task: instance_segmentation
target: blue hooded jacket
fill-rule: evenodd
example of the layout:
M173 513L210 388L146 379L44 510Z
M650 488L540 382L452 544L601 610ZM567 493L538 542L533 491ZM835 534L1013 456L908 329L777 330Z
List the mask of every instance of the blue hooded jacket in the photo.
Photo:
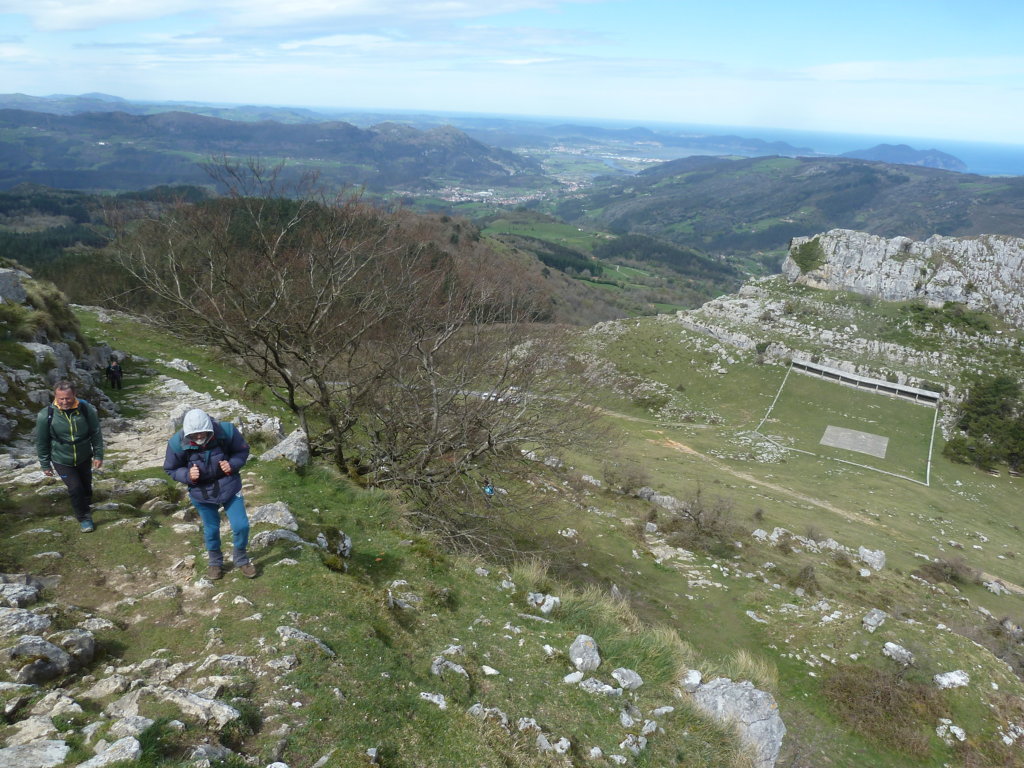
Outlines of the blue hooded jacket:
M182 429L175 433L168 442L163 466L164 470L171 478L188 486L190 497L196 502L224 505L241 492L242 483L240 473L248 458L250 449L240 432L229 422L215 422L200 409L194 409L186 414ZM185 436L201 432L212 432L212 436L204 445L193 445ZM193 483L189 478L191 466L199 466L199 479ZM227 461L231 467L231 473L226 476L220 467L220 461Z

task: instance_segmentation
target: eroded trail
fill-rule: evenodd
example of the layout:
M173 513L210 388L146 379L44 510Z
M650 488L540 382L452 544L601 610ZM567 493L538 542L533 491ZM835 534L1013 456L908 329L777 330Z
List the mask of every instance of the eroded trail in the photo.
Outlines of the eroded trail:
M668 438L651 438L650 441L670 448L684 454L695 456L712 465L717 469L752 485L757 485L771 490L783 496L806 505L814 506L852 521L875 528L884 528L891 536L897 536L896 532L873 518L837 506L829 502L763 479L759 478L730 466L687 445ZM1024 595L1024 586L1016 584L1002 577L981 571L980 576L982 580L999 582L1016 595Z

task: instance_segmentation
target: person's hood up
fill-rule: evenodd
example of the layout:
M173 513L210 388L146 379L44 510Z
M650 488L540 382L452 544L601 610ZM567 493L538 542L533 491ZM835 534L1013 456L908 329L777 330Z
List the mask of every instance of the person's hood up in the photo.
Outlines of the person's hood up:
M185 415L183 421L182 433L186 436L202 432L212 433L214 429L212 420L209 415L200 409L191 409Z

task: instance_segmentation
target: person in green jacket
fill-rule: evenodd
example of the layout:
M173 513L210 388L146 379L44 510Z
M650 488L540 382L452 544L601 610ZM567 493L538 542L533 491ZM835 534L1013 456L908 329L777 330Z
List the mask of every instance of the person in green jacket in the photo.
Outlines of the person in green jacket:
M95 530L91 512L92 494L92 470L100 468L103 462L103 440L98 414L95 407L86 401L77 398L75 385L66 380L56 383L53 403L42 410L37 416L35 436L38 457L44 473L50 477L56 472L66 484L75 516L83 532L91 532Z

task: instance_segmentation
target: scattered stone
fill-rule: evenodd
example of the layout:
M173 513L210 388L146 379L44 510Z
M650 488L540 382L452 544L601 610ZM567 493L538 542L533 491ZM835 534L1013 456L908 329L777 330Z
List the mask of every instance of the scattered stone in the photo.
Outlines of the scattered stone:
M547 615L560 606L560 598L552 595L530 592L527 596L527 601L530 606L539 609L543 614Z
M577 636L570 646L569 651L569 658L576 668L583 673L596 670L601 665L601 658L596 643L592 637L582 634Z
M40 588L35 585L20 583L0 583L0 604L4 604L13 608L21 608L36 603L39 598Z
M0 650L0 660L9 663L18 663L23 660L31 660L14 674L15 682L37 684L49 681L68 673L71 669L73 661L71 656L62 649L38 636L23 635L15 646Z
M696 670L688 670L680 681L680 685L684 691L691 693L695 692L702 682L702 675L700 671Z
M127 736L112 744L97 756L80 764L77 768L102 768L102 766L111 765L115 763L132 762L136 761L142 753L142 747L134 736Z
M638 673L632 670L624 668L619 668L614 670L611 674L624 690L635 690L643 685L643 679Z
M903 666L911 666L914 662L914 657L912 653L898 644L890 642L886 642L883 647L882 654L892 659Z
M278 626L277 631L278 635L285 641L293 640L314 645L331 657L337 655L324 642L311 635L295 628L286 626Z
M437 705L442 710L447 710L447 703L445 697L441 694L422 692L419 695L421 699Z
M885 552L881 550L871 550L861 545L858 549L858 558L875 571L880 571L885 568L886 560Z
M41 740L28 744L0 749L0 768L54 768L63 764L71 748L64 741L52 740Z
M27 610L16 608L0 607L0 636L6 636L35 635L46 630L51 625L51 620L47 617L39 615Z
M283 458L300 467L304 467L309 463L310 457L309 441L306 434L302 429L297 429L289 435L277 445L259 456L259 461L268 461Z
M621 696L623 688L616 688L605 683L595 678L588 678L580 683L579 687L589 693L611 696Z
M962 687L969 685L970 681L969 674L962 670L956 670L950 672L938 674L933 677L933 680L939 688L944 689Z
M431 674L438 676L442 676L444 671L449 670L463 676L468 678L469 675L465 668L441 656L434 658L430 668Z
M267 524L292 531L298 531L298 524L296 519L287 504L283 502L275 502L259 506L248 512L249 521L251 525L262 524Z
M147 594L143 595L141 599L150 600L156 600L171 599L177 597L181 591L177 585L169 585L157 589Z
M79 714L83 711L81 706L62 689L57 689L49 693L37 702L30 710L32 714L53 717L71 714Z
M862 619L862 626L870 633L872 633L881 626L888 617L887 613L879 609L871 609Z
M26 745L57 735L57 729L49 715L38 714L20 721L14 725L15 733L6 739L6 744L11 747Z
M633 734L628 734L624 740L618 744L619 748L624 749L637 756L646 748L648 741L646 737Z
M315 546L315 545L302 539L300 536L292 531L284 529L277 529L270 531L261 531L252 536L249 543L249 551L263 549L279 541L285 541L304 546Z
M1004 584L996 580L988 581L982 583L991 593L998 595L1007 595L1011 594L1010 590L1006 588Z
M96 646L95 639L91 632L81 629L71 629L51 636L50 640L57 644L71 656L73 661L73 666L80 667L85 667L92 663L95 656Z
M113 724L107 732L107 736L117 739L121 739L129 737L136 737L141 733L152 725L155 721L149 718L141 716L130 716L119 720Z
M503 711L498 708L492 707L483 707L482 703L477 702L467 710L467 714L480 719L493 721L500 725L504 730L509 731L509 721L507 716Z
M706 713L723 722L734 722L738 727L742 740L751 746L755 752L757 768L772 768L777 760L786 728L778 712L778 706L771 694L757 689L749 682L735 683L727 678L717 678L699 686L692 695L697 706Z

